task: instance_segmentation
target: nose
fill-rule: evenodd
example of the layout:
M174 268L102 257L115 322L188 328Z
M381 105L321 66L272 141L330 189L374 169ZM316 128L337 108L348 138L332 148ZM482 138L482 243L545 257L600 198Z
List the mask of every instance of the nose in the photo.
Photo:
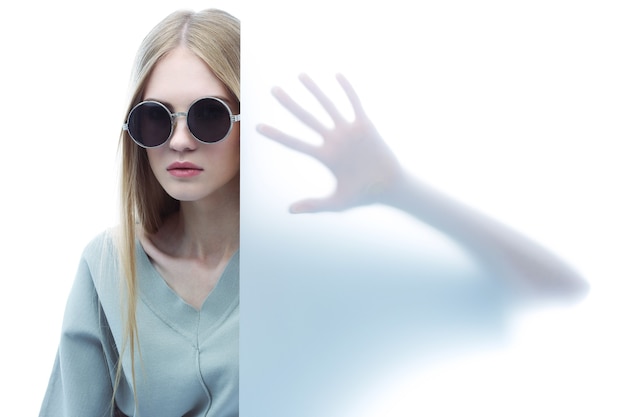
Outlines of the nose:
M187 126L187 114L183 112L173 114L173 121L174 125L172 135L169 142L170 149L179 152L189 151L197 148L198 143L189 130Z

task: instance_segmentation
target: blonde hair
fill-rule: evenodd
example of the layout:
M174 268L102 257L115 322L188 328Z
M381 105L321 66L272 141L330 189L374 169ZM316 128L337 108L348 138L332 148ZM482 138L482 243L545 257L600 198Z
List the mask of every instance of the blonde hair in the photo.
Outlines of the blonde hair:
M155 65L169 52L182 45L188 48L204 61L238 102L240 98L240 24L238 19L221 10L209 9L195 13L190 11L178 11L171 14L154 27L143 41L138 51L131 80L131 92L126 114L143 99L144 87ZM120 138L122 167L121 172L121 221L118 248L122 272L124 276L122 288L125 325L123 341L114 387L113 402L122 372L121 359L126 348L130 351L132 370L133 389L135 392L135 351L139 344L136 316L137 294L136 253L136 228L138 224L148 233L154 233L159 229L166 217L179 209L179 202L168 195L158 182L149 165L146 151L133 142L126 131L122 131ZM134 391L136 408L137 398Z

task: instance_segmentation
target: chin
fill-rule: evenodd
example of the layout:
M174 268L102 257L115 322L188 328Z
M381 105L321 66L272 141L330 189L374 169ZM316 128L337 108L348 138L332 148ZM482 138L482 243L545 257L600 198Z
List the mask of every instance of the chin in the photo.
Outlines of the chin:
M205 186L203 187L167 187L165 190L170 197L181 202L199 202L209 200L213 198L230 198L229 193L224 193L224 186Z
M171 192L173 193L168 192L168 195L174 199L180 202L198 202L204 200L209 197L212 193L191 193Z

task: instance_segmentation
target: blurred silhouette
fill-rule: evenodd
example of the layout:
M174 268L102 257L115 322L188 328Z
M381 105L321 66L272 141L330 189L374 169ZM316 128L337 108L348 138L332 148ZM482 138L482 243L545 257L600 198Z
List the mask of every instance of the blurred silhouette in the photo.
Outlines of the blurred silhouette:
M279 87L272 92L281 104L303 123L319 134L324 139L321 146L312 145L266 125L258 125L258 132L294 150L315 158L327 167L336 177L336 189L330 196L299 201L291 206L291 213L298 213L346 210L357 206L379 203L400 209L443 232L461 244L478 259L494 274L505 279L521 297L579 297L587 292L587 284L584 279L561 260L546 249L517 232L431 188L412 177L403 169L366 114L355 91L344 76L338 74L337 79L352 104L355 115L353 122L346 120L331 101L307 75L302 75L300 79L328 113L334 123L332 128L327 127L297 103Z
M334 126L328 127L278 87L272 90L273 95L288 111L322 138L321 144L315 145L264 124L256 126L259 133L295 151L312 157L329 169L336 179L336 186L331 195L297 201L289 207L292 213L336 212L373 204L382 204L402 211L443 233L461 246L476 262L476 268L430 261L416 251L415 257L395 256L393 247L384 251L374 245L369 248L365 236L339 236L331 230L327 241L309 230L289 230L264 237L264 245L246 256L242 268L253 276L242 288L243 305L253 314L243 326L241 360L246 377L241 381L242 405L253 404L257 415L288 416L327 416L338 410L343 410L404 364L430 361L495 341L506 335L507 312L515 305L541 300L578 300L586 294L589 285L576 271L548 250L519 233L413 178L400 164L367 115L354 89L343 75L336 76L354 110L355 120L346 120L325 93L305 74L299 79L330 116Z

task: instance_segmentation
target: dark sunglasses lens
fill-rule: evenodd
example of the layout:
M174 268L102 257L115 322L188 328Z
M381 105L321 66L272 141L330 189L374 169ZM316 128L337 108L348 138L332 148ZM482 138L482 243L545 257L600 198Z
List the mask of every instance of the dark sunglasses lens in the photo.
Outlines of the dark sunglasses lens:
M133 139L142 145L148 147L154 147L159 146L167 141L171 133L171 120L169 111L159 103L151 102L145 102L136 107L129 115L128 126L129 132Z
M199 100L192 105L188 112L187 121L188 126L193 135L202 142L209 143L217 142L225 138L231 127L231 122L230 113L227 107L220 101L210 98L205 98Z

